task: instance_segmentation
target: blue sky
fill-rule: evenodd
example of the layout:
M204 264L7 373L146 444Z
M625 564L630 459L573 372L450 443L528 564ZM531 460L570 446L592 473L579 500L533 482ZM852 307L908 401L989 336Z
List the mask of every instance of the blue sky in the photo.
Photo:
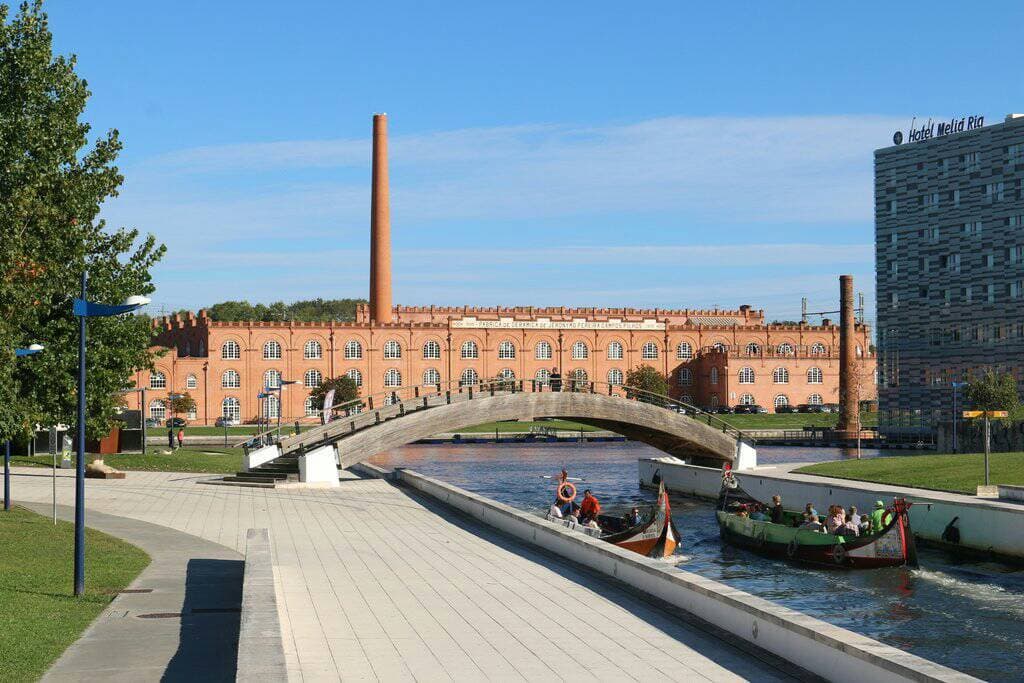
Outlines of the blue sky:
M96 131L118 127L126 146L121 161L127 185L103 212L110 221L155 233L170 249L156 273L155 309L195 308L224 299L270 300L367 295L370 114L386 110L390 117L395 301L408 304L597 305L668 307L752 304L779 318L798 317L802 295L814 310L836 308L838 273L853 272L873 314L872 153L915 116L981 113L991 124L1024 107L1018 31L1024 17L1022 3L792 3L497 3L175 2L49 0L47 4L58 52L75 53L94 94L86 115Z

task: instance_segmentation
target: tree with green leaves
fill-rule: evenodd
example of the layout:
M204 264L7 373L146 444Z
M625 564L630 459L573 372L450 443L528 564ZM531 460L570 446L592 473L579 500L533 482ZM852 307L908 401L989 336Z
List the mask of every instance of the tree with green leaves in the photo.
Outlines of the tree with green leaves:
M269 304L252 304L247 301L227 301L214 304L207 308L207 314L213 321L261 321L266 322L279 321L314 322L346 322L354 319L356 306L361 303L366 303L365 299L347 299L329 300L319 299L298 301L288 304L279 301Z
M75 57L54 56L47 18L40 1L22 4L12 18L8 6L0 4L0 235L0 422L0 430L10 436L12 428L23 433L31 423L73 423L76 417L78 321L72 314L72 300L79 294L81 272L89 271L89 300L117 304L132 294L148 295L154 290L149 270L165 253L153 236L141 237L137 229L109 228L99 216L102 203L117 195L123 179L115 162L122 145L114 129L89 144L90 125L81 120L90 93L86 81L75 74ZM121 399L118 392L129 385L133 370L152 366L148 349L152 332L142 317L91 318L88 323L87 404L87 433L91 439L107 433ZM42 343L46 351L14 364L11 347Z
M188 391L183 393L173 393L169 395L168 404L173 417L179 414L187 414L191 411L196 409L196 402Z
M359 396L360 390L355 381L347 375L343 375L335 378L328 379L322 382L320 386L314 389L309 395L313 400L313 404L319 411L324 409L323 401L328 391L334 389L335 393L332 404L337 405L357 399Z
M971 377L965 392L965 397L968 404L979 410L990 411L1011 411L1017 408L1019 401L1017 382L1010 373L1002 373L989 369L979 377Z
M626 375L625 384L627 388L637 389L654 394L668 396L669 386L668 381L666 377L654 367L647 365L641 365L628 371Z

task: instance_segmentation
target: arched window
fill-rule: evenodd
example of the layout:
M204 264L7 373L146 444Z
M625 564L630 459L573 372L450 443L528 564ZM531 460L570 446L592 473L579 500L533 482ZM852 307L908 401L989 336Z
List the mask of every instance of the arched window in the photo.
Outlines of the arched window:
M787 368L783 367L778 367L773 372L773 382L777 384L785 384L789 382L789 372Z
M509 368L504 368L498 372L498 377L503 380L515 380L515 374L513 370Z
M716 408L719 404L719 398L717 394L713 394L710 398L710 405L712 408Z
M712 344L712 349L718 352L724 353L727 351L727 347L725 343L720 341L718 341Z
M346 374L349 377L354 381L357 387L361 387L363 383L362 374L358 369L352 368L347 371Z
M745 352L747 356L753 357L755 356L759 356L761 351L759 344L753 342L749 342L746 346Z
M588 381L588 375L585 369L581 368L577 368L570 372L570 378L575 388L582 388L582 385Z
M678 374L679 384L683 386L688 386L692 385L692 372L690 368L680 368Z
M755 371L749 367L742 367L738 374L738 380L740 384L755 384Z
M185 385L187 389L198 389L198 381L195 375L189 374L186 379Z
M712 367L710 371L710 384L717 385L719 381L719 371L717 367Z
M862 357L863 355L863 350L861 346L857 344L856 349L856 356L858 357Z
M552 357L552 345L546 341L539 341L535 347L535 358L538 360L550 360Z
M281 372L275 369L272 369L265 372L264 377L264 387L271 389L276 389L281 387L281 378L282 380Z
M441 345L436 341L430 340L425 343L423 347L423 359L441 359Z
M319 415L321 411L317 406L316 402L311 395L304 400L304 413L306 417L311 417Z
M608 375L607 380L610 385L622 385L624 380L623 372L617 368L613 368L608 371Z
M471 340L466 340L461 346L461 359L475 359L479 358L479 349L477 344Z
M163 389L167 387L167 383L166 376L162 372L154 370L150 376L150 389Z
M229 369L222 374L222 388L240 388L240 376L237 371Z
M825 345L820 342L816 342L811 345L810 350L810 355L817 356L821 356L825 355L826 351Z
M422 383L426 385L435 384L439 384L441 381L441 376L438 370L433 368L428 368L423 373Z
M778 355L785 356L790 356L794 355L794 349L792 345L786 342L778 345L777 350Z
M498 349L498 359L515 359L516 355L516 350L513 342L506 340L501 342L500 343Z
M394 368L389 368L384 375L384 386L390 388L402 386L402 379L400 371Z
M222 416L227 419L237 423L240 419L240 401L235 397L226 397L222 402Z
M401 359L401 347L398 341L394 340L388 340L384 345L383 351L384 351L384 359Z
M221 353L222 359L231 360L240 359L240 347L238 343L232 340L228 340L223 343L221 349Z
M346 342L344 349L344 355L345 359L353 360L354 359L362 359L362 347L359 341L354 340L350 340Z
M546 369L542 368L537 371L535 375L535 379L539 384L544 385L548 385L550 380L550 371Z
M313 369L305 371L304 378L304 386L308 388L315 388L321 385L323 378L322 374L319 370Z
M823 384L823 374L821 368L813 367L808 369L807 374L807 382L810 384Z
M322 359L322 345L317 340L308 340L304 346L304 359Z
M656 343L652 341L648 341L642 345L642 359L658 359L658 348Z
M621 343L617 341L609 342L608 351L608 359L615 360L621 360L624 356L623 347Z
M754 405L755 401L753 395L748 393L746 393L741 395L740 400L740 404L745 406Z
M150 403L149 410L150 418L162 421L166 418L167 412L165 403L159 399L155 399Z
M582 341L577 341L572 346L572 358L577 360L586 359L589 357L589 349L586 343Z
M817 406L822 405L823 399L821 395L816 393L812 394L808 397L808 404Z
M687 360L692 359L693 355L692 346L687 342L680 342L677 347L677 358L680 359Z
M280 404L278 396L275 394L269 394L263 401L263 417L269 419L277 418L280 414Z
M274 360L281 359L282 355L282 348L279 342L272 340L265 343L263 347L263 358L267 360Z
M789 406L789 400L787 396L783 394L775 396L774 402L774 406L777 408L781 406Z
M477 372L471 368L467 368L462 373L460 379L460 386L473 386L477 384L479 380Z

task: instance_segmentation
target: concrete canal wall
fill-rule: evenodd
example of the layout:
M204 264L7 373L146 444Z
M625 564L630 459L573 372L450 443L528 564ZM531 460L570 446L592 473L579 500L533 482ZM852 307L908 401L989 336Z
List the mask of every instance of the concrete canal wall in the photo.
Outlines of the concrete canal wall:
M1004 501L980 499L973 496L791 473L770 467L761 467L737 472L736 476L745 490L758 499L767 502L776 494L781 495L786 506L801 510L806 502L813 502L820 512L833 503L847 507L856 506L862 511L870 511L879 498L889 504L894 497L904 497L915 504L910 509L910 520L914 535L933 544L954 547L943 539L943 532L954 519L959 535L958 548L969 552L996 556L1015 561L1024 561L1024 505ZM638 460L640 486L651 487L654 474L658 472L669 491L703 498L718 499L722 474L720 469L689 465L675 458L668 457Z
M385 476L516 538L618 580L658 600L683 610L743 640L762 648L828 680L854 683L890 681L968 681L976 679L871 639L656 560L649 559L544 520L536 516L408 470L399 469L392 473L364 463L350 469L373 476Z

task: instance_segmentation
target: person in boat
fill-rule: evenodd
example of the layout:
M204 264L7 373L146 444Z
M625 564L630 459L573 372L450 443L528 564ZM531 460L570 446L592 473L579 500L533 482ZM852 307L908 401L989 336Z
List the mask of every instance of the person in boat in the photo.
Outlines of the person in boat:
M584 497L580 508L579 515L582 522L587 523L592 520L596 521L601 509L599 501L592 493L590 489L584 490Z
M772 498L771 521L776 524L783 524L785 521L785 515L780 496L775 494Z
M549 516L555 518L562 519L564 516L561 508L557 501L551 505L549 509Z
M875 509L871 512L870 523L871 533L880 533L891 518L891 513L885 509L884 501L878 500L875 503Z
M736 514L739 517L744 517L744 518L749 516L748 508L746 504L741 504L738 508Z
M840 505L832 505L830 508L829 515L826 522L827 530L832 534L837 534L846 523L845 516L845 510Z
M799 528L819 532L824 531L824 527L820 524L817 514L811 514L806 522L802 523Z
M624 521L627 528L635 527L642 523L642 517L638 507L633 507L624 518Z
M845 536L856 537L860 536L860 531L859 516L854 513L855 508L852 508L844 524L840 529L838 533Z
M749 515L750 519L760 521L768 521L769 517L765 512L763 506L759 504L754 504L753 509L751 510Z

